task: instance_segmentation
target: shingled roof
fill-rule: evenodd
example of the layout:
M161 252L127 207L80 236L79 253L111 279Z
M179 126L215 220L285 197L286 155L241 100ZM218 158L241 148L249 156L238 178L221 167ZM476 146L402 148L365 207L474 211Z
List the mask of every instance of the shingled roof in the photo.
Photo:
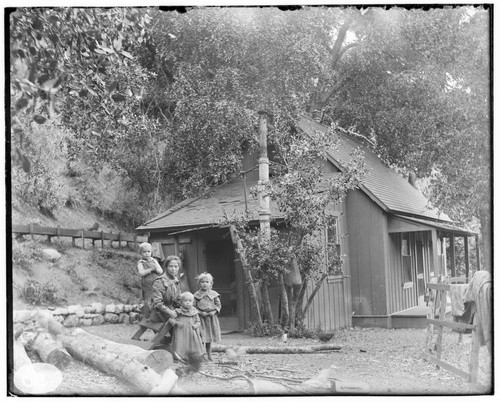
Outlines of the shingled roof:
M339 146L335 149L328 150L329 158L332 163L341 169L341 165L349 160L351 153L360 146L364 152L364 161L368 170L360 188L365 193L386 212L406 215L441 221L452 222L449 217L431 206L428 199L418 190L413 187L408 181L384 164L378 156L366 146L346 135L341 134ZM307 117L302 117L299 123L300 129L307 133L312 133L316 130L325 132L330 128Z
M426 197L406 180L384 164L376 154L367 147L346 135L341 134L338 147L328 150L329 160L341 170L343 164L351 158L351 154L357 147L362 147L364 152L364 159L368 172L360 186L361 190L385 211L391 213L438 221L452 222L448 216L431 207ZM236 178L222 185L213 188L208 195L188 199L176 205L137 228L141 231L155 231L167 229L171 231L214 226L223 218L224 214L242 214L245 210L245 187L241 179ZM299 128L308 133L312 133L316 130L325 131L329 128L316 122L309 118L303 116L299 122ZM257 182L247 182L247 207L249 211L255 211L259 209L258 201L249 195L248 190ZM277 219L281 218L274 203L271 203L272 218Z

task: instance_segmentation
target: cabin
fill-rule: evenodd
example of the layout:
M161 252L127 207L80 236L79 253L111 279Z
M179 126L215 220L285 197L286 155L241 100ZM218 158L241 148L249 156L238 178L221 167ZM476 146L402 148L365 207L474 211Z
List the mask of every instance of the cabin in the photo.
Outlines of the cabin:
M306 327L313 329L319 328L328 331L355 326L373 326L387 328L420 327L425 326L425 285L432 277L459 276L455 261L455 241L462 237L464 246L465 275L469 277L469 237L477 238L477 233L456 226L448 216L432 207L422 193L396 172L388 167L362 142L345 133L340 133L340 142L336 149L328 150L328 159L324 166L325 175L336 174L354 149L360 147L364 150L364 159L368 172L358 189L350 191L342 203L331 207L330 213L337 217L334 233L341 234L339 244L341 253L346 255L341 274L328 277L316 295L305 319ZM221 294L222 309L220 319L222 329L228 331L243 331L252 320L249 295L245 285L242 267L237 258L228 228L220 224L225 214L240 214L247 210L255 211L259 209L259 201L250 196L249 189L258 183L258 172L254 169L258 156L248 154L243 160L242 171L246 173L212 189L210 194L188 199L160 214L137 228L138 233L148 234L151 242L160 242L165 255L175 254L181 258L189 287L194 292L197 288L195 278L200 272L209 271L214 277L214 289ZM310 118L302 116L297 126L306 133L330 129ZM279 312L279 294L277 286L268 290L276 318ZM276 206L271 202L271 218L274 226L280 231L280 216Z

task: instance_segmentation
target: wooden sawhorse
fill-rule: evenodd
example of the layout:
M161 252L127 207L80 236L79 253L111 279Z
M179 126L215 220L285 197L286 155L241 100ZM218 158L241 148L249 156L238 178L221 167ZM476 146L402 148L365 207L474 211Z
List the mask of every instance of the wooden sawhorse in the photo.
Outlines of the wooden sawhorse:
M150 342L146 350L151 350L158 346L158 345L168 333L171 330L172 326L168 321L164 323L160 322L153 322L149 320L143 319L139 322L139 328L134 334L131 339L136 340L140 340L141 336L149 329L153 331L156 334Z

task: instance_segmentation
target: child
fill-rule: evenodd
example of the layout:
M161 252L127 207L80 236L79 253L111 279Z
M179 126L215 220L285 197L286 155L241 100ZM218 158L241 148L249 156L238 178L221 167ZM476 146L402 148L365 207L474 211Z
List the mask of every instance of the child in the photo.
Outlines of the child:
M189 292L185 292L180 295L180 308L174 309L178 316L175 318L170 318L169 321L173 326L173 332L171 352L173 356L188 361L194 356L201 356L205 354L202 340L200 332L200 318L197 310L193 307L194 299L193 294Z
M195 306L199 313L201 320L201 326L202 338L206 346L207 358L212 362L211 349L211 342L220 342L221 338L220 327L217 314L219 314L221 309L220 295L216 291L212 290L213 282L213 278L211 274L204 272L197 277L199 289L194 295L195 301Z
M142 295L144 302L143 315L145 319L149 319L152 308L152 289L154 280L163 273L163 271L157 260L152 257L152 248L151 244L144 242L139 245L139 252L142 258L139 261L137 265L137 270L142 279L141 278Z

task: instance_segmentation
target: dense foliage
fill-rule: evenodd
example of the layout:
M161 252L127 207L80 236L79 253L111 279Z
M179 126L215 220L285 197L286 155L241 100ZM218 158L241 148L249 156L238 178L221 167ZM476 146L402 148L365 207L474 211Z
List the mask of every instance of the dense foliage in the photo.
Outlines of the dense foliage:
M63 205L87 203L101 212L122 216L134 225L177 201L228 179L239 170L242 152L256 147L257 111L267 110L270 124L269 142L283 148L298 116L306 110L328 123L332 122L371 139L378 153L391 165L429 180L426 191L436 205L464 223L480 221L486 253L489 249L490 207L490 72L489 10L470 7L443 8L430 10L393 8L313 7L284 12L276 8L196 8L184 13L148 8L22 8L10 14L11 108L11 146L13 162L13 188L19 196L51 214Z

